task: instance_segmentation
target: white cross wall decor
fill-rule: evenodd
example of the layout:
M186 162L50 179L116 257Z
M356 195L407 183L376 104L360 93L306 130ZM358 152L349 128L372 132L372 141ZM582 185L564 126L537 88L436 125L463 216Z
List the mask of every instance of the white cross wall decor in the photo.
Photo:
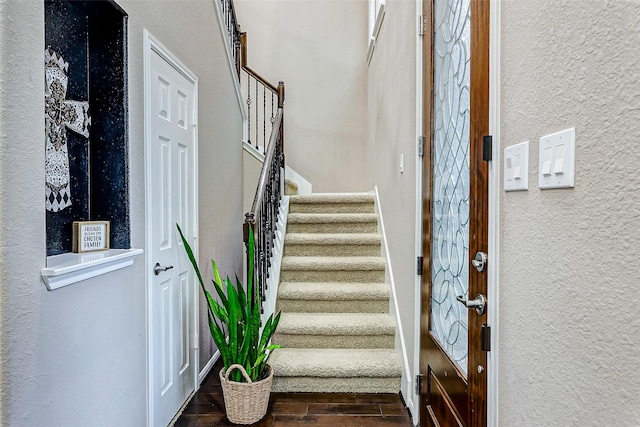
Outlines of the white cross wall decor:
M87 138L89 137L89 128L91 121L89 114L89 103L85 101L78 101L66 100L68 81L67 73L69 64L59 55L51 49L46 49L44 53L45 73L45 116L46 138L46 157L45 164L46 180L45 193L46 197L45 206L48 211L57 212L62 210L71 205L69 162L67 143L67 128Z

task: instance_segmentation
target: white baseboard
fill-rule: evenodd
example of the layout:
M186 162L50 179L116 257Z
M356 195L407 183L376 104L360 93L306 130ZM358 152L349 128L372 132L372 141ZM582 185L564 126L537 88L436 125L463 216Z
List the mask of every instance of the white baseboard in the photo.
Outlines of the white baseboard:
M312 195L312 184L307 180L292 169L286 165L285 170L285 178L294 181L298 186L298 195Z
M206 377L210 372L215 364L218 360L220 358L221 354L219 350L218 349L203 368L199 374L198 379L198 389Z

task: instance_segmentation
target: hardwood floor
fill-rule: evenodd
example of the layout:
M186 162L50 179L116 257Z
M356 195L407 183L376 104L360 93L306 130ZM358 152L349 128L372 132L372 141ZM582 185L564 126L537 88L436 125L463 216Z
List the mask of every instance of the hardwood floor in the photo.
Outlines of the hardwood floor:
M398 394L284 393L271 393L268 412L263 419L253 426L305 426L309 425L339 427L397 426L408 427L413 425L407 409ZM220 362L214 368L176 422L175 427L234 426L224 416L224 403L219 378Z

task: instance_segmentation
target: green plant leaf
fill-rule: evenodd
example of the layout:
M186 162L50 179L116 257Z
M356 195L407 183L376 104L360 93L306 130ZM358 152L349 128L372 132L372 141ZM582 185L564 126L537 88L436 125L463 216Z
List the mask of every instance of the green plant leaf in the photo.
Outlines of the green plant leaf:
M252 226L249 226L249 232L247 248L248 265L247 282L247 298L249 309L249 313L253 311L252 309L255 304L259 304L256 297L256 293L254 289L254 278L255 248L255 240Z
M232 358L236 361L238 360L238 349L240 337L239 330L241 327L239 323L241 313L239 304L238 295L233 285L229 282L227 285L227 290L229 318L228 331L229 329L229 345ZM240 378L241 374L236 375L232 371L231 378ZM233 380L237 382L237 379Z
M264 349L271 339L276 329L280 319L281 313L282 312L278 312L275 317L271 314L269 317L262 332L262 334L259 345L260 349Z
M220 320L223 324L228 325L229 323L229 319L227 310L223 307L213 298L209 292L206 292L206 296L210 307L215 317Z
M195 271L200 284L204 291L204 283L194 255L192 250L179 225L176 222L176 225L188 257Z
M216 264L214 260L211 260L214 277L212 280L215 289L221 301L223 306L228 307L227 297L226 296L223 289L223 282L220 278L220 275Z
M208 317L210 332L213 339L221 354L221 355L225 369L229 367L232 363L231 355L225 337L224 333L222 331L213 319L213 316L209 315Z
M249 309L247 296L241 283L235 274L235 285L238 292L240 303L242 310L243 319L246 324L248 323L249 313Z

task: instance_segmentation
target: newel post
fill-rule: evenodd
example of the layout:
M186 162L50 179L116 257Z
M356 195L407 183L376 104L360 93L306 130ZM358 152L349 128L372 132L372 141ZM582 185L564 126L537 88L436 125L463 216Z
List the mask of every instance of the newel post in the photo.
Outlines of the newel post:
M283 114L281 123L280 128L279 143L280 147L280 167L285 169L284 134L284 114ZM285 94L285 86L283 81L279 81L277 89L278 99L278 108L284 108ZM284 179L282 181L284 184Z
M255 213L253 212L249 212L245 213L245 220L243 224L243 239L245 244L248 244L249 240L249 234L250 228L248 227L253 226L251 227L255 228ZM255 229L254 232L255 234Z
M278 108L282 108L284 107L285 95L285 86L283 81L279 81L277 89L278 101Z
M247 62L247 37L246 32L241 32L239 36L240 42L240 66L242 67L246 66Z

